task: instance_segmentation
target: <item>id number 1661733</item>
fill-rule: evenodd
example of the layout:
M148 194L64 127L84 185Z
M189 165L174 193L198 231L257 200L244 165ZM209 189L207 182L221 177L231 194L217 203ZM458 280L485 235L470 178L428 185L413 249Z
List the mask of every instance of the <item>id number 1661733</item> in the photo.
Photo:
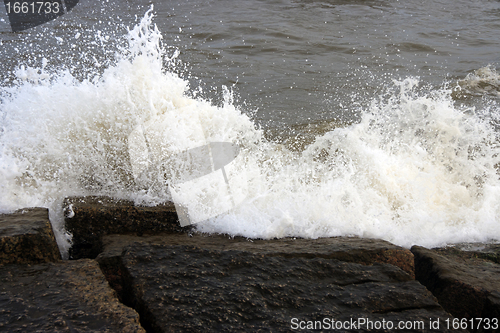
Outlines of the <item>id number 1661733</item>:
M60 2L39 1L35 2L7 2L5 3L8 14L14 13L15 14L58 14L62 9L60 6Z

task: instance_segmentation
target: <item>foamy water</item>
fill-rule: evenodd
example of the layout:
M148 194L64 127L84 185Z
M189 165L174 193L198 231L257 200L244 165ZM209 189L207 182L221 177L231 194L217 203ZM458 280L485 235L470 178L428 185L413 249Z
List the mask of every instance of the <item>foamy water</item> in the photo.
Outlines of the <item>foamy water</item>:
M127 33L128 47L121 49L114 63L91 79L78 81L69 71L48 72L41 61L40 68L18 67L17 84L1 87L0 134L0 209L4 213L19 208L33 206L49 207L59 243L63 249L67 248L69 236L64 233L60 203L65 196L99 194L135 200L138 204L151 205L171 199L161 163L173 155L206 142L231 142L242 147L231 176L237 187L246 189L246 199L233 211L197 225L199 232L224 233L254 238L297 237L315 238L345 235L384 239L407 248L412 245L437 246L450 243L500 240L500 182L496 167L500 157L500 149L495 126L499 109L493 102L481 110L458 105L451 97L456 86L429 89L417 78L409 77L381 90L363 109L360 122L319 134L303 151L292 151L278 143L267 141L255 124L233 101L229 89L225 93L223 106L215 106L207 100L188 97L188 83L177 75L164 69L164 61L175 67L175 61L167 59L161 43L162 36L152 23L153 15L149 11L139 24ZM139 129L153 143L147 157L147 167L138 171L129 141L130 135ZM498 82L498 74L490 68L476 75L465 78L460 87L474 87L479 81Z

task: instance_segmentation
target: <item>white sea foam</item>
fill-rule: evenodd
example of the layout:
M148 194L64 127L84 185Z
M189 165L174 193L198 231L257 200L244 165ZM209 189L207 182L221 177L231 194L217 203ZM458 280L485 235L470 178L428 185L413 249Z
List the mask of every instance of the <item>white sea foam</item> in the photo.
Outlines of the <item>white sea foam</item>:
M470 110L456 110L448 90L435 91L431 94L419 94L418 79L408 79L395 83L397 88L387 99L373 103L365 113L360 123L346 128L338 128L321 136L301 154L293 157L282 155L270 157L267 163L272 170L266 177L266 191L249 204L232 214L200 226L201 230L209 232L225 232L264 238L292 236L315 237L346 235L385 239L404 246L414 245L435 246L453 242L498 240L500 235L499 214L500 184L495 166L499 161L500 148L493 126ZM489 112L498 112L492 107Z
M233 211L197 225L199 231L265 238L294 236L313 238L344 235L382 238L403 246L420 245L433 246L456 242L500 240L500 183L496 168L500 154L497 136L489 118L499 113L495 104L482 111L456 107L447 90L420 89L418 80L413 78L394 83L394 88L366 107L359 123L322 134L302 152L292 152L280 145L266 141L249 118L231 102L229 92L223 106L217 107L206 101L186 96L187 82L162 67L166 56L161 46L161 33L152 25L152 15L149 11L139 24L127 34L129 46L118 54L116 63L91 80L77 81L67 70L48 75L44 69L19 67L16 86L1 87L0 134L0 210L6 212L29 206L49 206L60 245L67 249L68 240L64 233L60 205L63 198L70 195L100 194L133 199L138 203L151 205L170 199L161 165L169 156L207 141L236 143L241 147L237 165L233 166L233 181L245 188L247 199ZM147 170L133 168L130 159L128 137L139 128L152 144L146 157L136 157L147 159Z
M463 93L477 95L490 95L498 97L500 96L500 75L492 65L489 65L476 70L473 72L468 74L464 79L459 81L458 90L459 93Z

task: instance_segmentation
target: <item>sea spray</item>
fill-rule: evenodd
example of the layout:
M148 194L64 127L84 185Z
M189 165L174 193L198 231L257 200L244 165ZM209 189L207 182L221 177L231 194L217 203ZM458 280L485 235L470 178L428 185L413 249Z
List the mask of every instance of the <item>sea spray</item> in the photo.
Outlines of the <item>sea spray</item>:
M236 143L240 150L235 179L247 190L246 199L232 211L196 225L199 231L243 236L253 238L354 236L380 238L405 246L414 245L435 246L454 242L500 240L499 211L500 185L496 168L500 154L497 136L492 121L499 108L493 104L482 110L456 106L449 90L423 87L416 77L397 81L364 106L360 122L319 134L305 149L292 151L282 145L265 140L253 122L233 103L227 91L224 105L214 106L209 101L189 97L189 84L167 69L176 65L161 44L161 34L153 24L150 10L139 24L126 33L127 47L121 48L109 66L86 79L78 79L68 70L57 70L49 74L47 67L33 68L20 64L15 83L1 88L0 127L0 210L4 212L28 206L49 206L60 246L64 249L69 246L69 236L65 235L60 204L65 196L94 194L133 199L137 204L152 205L171 199L162 165L165 159L203 141ZM135 176L131 160L129 135L139 128L157 143L148 151L147 170L140 170L140 177Z
M498 240L500 229L498 224L500 184L496 166L499 161L500 151L498 136L486 115L499 112L495 106L478 114L474 109L457 108L451 97L451 90L444 89L430 90L419 87L419 79L413 78L394 82L394 87L366 108L359 123L343 128L338 128L320 136L300 154L291 155L276 151L277 156L269 157L273 171L266 174L267 190L240 210L200 226L199 229L208 232L225 232L251 237L267 238L292 236L297 237L321 237L347 235L385 239L403 246L419 245L434 246L457 242Z
M161 35L152 23L153 14L149 10L139 24L127 33L128 47L116 54L116 63L90 79L78 80L66 69L47 75L45 68L32 68L19 65L16 84L1 88L0 177L0 211L7 212L19 208L33 206L43 206L59 211L62 198L73 195L108 195L113 197L134 199L137 203L153 205L170 199L166 183L161 174L161 166L152 167L144 182L136 182L130 162L128 137L134 129L149 122L155 122L153 135L159 138L160 145L153 160L159 161L191 144L194 136L199 135L197 125L202 121L208 139L215 141L228 141L246 147L248 143L260 141L260 132L254 129L253 123L234 106L216 107L206 101L187 98L188 83L174 74L163 70L163 61L169 61L160 43ZM63 229L62 214L52 214L59 219L53 221L60 246L67 249L68 243Z

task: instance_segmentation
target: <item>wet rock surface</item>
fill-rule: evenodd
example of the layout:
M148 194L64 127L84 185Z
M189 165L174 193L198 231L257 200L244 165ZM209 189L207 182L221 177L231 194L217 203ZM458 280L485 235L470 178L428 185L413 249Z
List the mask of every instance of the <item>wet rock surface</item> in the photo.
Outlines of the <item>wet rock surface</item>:
M144 235L143 237L132 235L111 235L103 237L103 256L113 256L120 255L123 248L135 242L140 242L144 244L177 245L187 245L216 250L234 250L262 254L270 256L276 256L293 258L297 257L308 258L319 258L332 259L369 265L376 263L387 263L399 267L413 277L414 273L414 260L411 251L382 240L339 237L314 239L287 238L266 240L258 239L251 240L241 237L230 237L226 235L209 235L180 233L176 234Z
M60 253L56 243L52 228L49 219L48 209L44 208L27 208L15 212L11 214L0 214L0 266L11 263L30 264L49 262L54 262L61 259Z
M393 331L387 328L376 328L358 324L358 319L380 323L384 321L396 325L401 321L418 322L424 325L419 331L429 330L429 319L442 322L451 318L436 301L432 294L409 274L396 266L367 259L370 252L375 253L388 247L387 242L340 238L317 240L286 240L256 241L218 236L161 235L150 237L134 237L112 236L105 237L105 250L97 259L109 276L121 277L121 292L125 302L137 309L148 332L230 332L243 331L284 332L292 330L295 321L324 321L325 325L332 325L331 320L356 321L349 331ZM348 257L349 261L338 260L349 247L360 252L358 256ZM439 331L448 331L442 324ZM366 253L361 254L361 248L365 248Z
M401 322L406 327L405 332L496 332L496 325L473 327L469 321L466 326L454 325L468 318L486 318L499 320L500 314L500 245L470 244L431 250L416 246L411 251L381 240L349 238L251 240L223 235L201 235L179 225L173 204L154 207L137 207L130 201L99 197L67 198L64 203L66 228L74 234L71 258L98 258L61 261L45 208L26 209L0 218L0 332L287 332L302 328L311 331L311 325L327 330L361 332L366 331L393 332ZM344 320L341 330L333 325ZM450 313L460 320L455 322Z
M133 202L128 200L119 200L106 197L88 196L90 197L71 197L64 200L63 205L66 229L73 235L72 240L73 244L69 252L70 259L89 258L95 258L102 250L102 236L109 234L134 234L141 235L146 232L150 233L165 232L186 232L190 228L180 228L178 221L177 214L173 203L167 203L163 205L152 207L135 206Z
M139 324L139 316L134 310L127 307L118 301L114 291L110 288L96 262L92 260L85 259L76 261L61 261L57 263L49 263L33 265L23 265L11 264L3 266L0 270L0 332L145 332Z
M458 318L496 318L500 321L500 266L498 262L500 251L500 246L486 244L474 249L469 245L466 252L458 247L450 247L439 249L431 249L415 246L411 249L415 257L416 273L416 278L423 284L435 295L442 306L453 315ZM495 330L481 330L470 330L472 331L497 331Z

